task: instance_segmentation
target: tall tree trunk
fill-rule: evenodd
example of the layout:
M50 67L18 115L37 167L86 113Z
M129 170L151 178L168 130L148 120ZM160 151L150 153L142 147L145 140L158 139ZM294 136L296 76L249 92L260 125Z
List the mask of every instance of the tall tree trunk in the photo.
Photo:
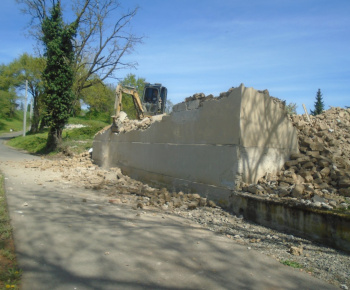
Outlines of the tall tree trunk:
M63 129L59 128L55 128L51 127L48 134L48 140L47 138L46 148L49 152L54 151L58 148L62 141L62 133Z

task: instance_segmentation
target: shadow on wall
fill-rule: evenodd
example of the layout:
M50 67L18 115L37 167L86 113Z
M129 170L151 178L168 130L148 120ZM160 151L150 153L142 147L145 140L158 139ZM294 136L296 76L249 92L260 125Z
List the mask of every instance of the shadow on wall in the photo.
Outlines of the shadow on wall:
M289 158L290 154L298 151L297 133L283 108L270 97L267 91L259 92L251 88L242 87L242 100L240 122L240 145L239 149L240 171L242 175L242 181L249 183L256 183L260 177L264 176L267 172L276 173Z

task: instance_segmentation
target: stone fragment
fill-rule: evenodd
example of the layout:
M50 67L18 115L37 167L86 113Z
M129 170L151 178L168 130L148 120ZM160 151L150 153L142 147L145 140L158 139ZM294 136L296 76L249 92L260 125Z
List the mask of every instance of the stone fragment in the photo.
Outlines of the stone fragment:
M296 184L291 193L291 196L294 197L298 198L302 196L304 192L305 188L305 186L301 184Z
M198 201L192 201L187 205L189 210L193 210L197 208L199 203Z
M213 208L217 206L216 205L214 201L210 200L209 200L207 204L208 206Z
M288 167L288 168L296 165L299 164L298 161L294 160L290 160L285 162L285 166Z
M291 246L289 250L289 253L296 256L299 256L303 254L303 249L304 248L300 247Z
M350 187L348 188L343 188L339 189L339 193L343 196L348 197L350 197Z
M314 163L310 161L308 162L305 163L305 165L304 163L302 167L306 169L310 169L314 167Z
M296 159L304 157L304 154L300 153L293 153L290 155L290 159L292 160L296 160Z
M285 197L289 195L289 191L287 189L281 188L280 188L278 192L278 196L281 197Z
M346 177L343 177L339 179L338 184L339 188L346 188L350 187L350 179Z
M321 203L325 203L326 201L327 200L322 197L316 194L315 194L312 199L312 200L315 204L317 202Z
M310 148L314 151L323 151L324 149L324 145L323 145L319 143L312 143L311 145L310 143Z

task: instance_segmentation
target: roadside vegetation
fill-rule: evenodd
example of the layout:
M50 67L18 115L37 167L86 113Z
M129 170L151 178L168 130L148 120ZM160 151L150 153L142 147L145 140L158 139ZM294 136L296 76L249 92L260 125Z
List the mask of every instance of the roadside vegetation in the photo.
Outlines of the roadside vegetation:
M20 280L21 276L21 270L18 268L16 258L13 239L12 234L12 228L10 224L10 220L7 208L6 198L4 188L4 178L0 173L0 289L19 289Z
M21 136L9 140L7 144L12 147L24 150L30 153L37 154L56 154L59 152L64 152L65 154L80 153L84 151L89 150L92 146L94 135L109 124L109 123L97 120L90 120L83 117L75 117L69 119L68 124L71 128L64 129L62 135L62 141L59 147L55 151L47 152L45 148L48 134L48 129L45 129L38 133L34 134L29 132L25 137ZM73 128L75 124L78 128Z
M11 130L16 131L21 131L23 128L23 111L15 111L14 115L10 117L0 117L0 134L7 133L9 133ZM28 121L29 123L29 119L28 117Z

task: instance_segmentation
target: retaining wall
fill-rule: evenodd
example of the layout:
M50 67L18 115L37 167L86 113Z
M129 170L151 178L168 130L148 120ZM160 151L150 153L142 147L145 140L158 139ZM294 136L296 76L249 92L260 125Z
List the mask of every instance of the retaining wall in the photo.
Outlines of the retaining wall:
M292 152L298 152L297 133L284 111L268 95L246 87L242 83L240 87L233 89L227 97L216 98L202 102L195 100L175 105L172 114L154 117L159 120L153 123L147 130L137 130L116 134L109 129L96 135L93 144L93 160L100 165L120 167L124 173L132 177L150 184L188 192L195 192L216 200L228 200L231 191L242 181L250 183L255 182L267 172L274 173L281 168Z
M338 214L325 210L312 208L299 205L292 205L285 203L276 201L266 200L257 196L237 194L232 194L230 198L230 210L237 215L242 215L247 219L256 223L282 231L288 232L300 236L337 248L350 253L350 217Z

